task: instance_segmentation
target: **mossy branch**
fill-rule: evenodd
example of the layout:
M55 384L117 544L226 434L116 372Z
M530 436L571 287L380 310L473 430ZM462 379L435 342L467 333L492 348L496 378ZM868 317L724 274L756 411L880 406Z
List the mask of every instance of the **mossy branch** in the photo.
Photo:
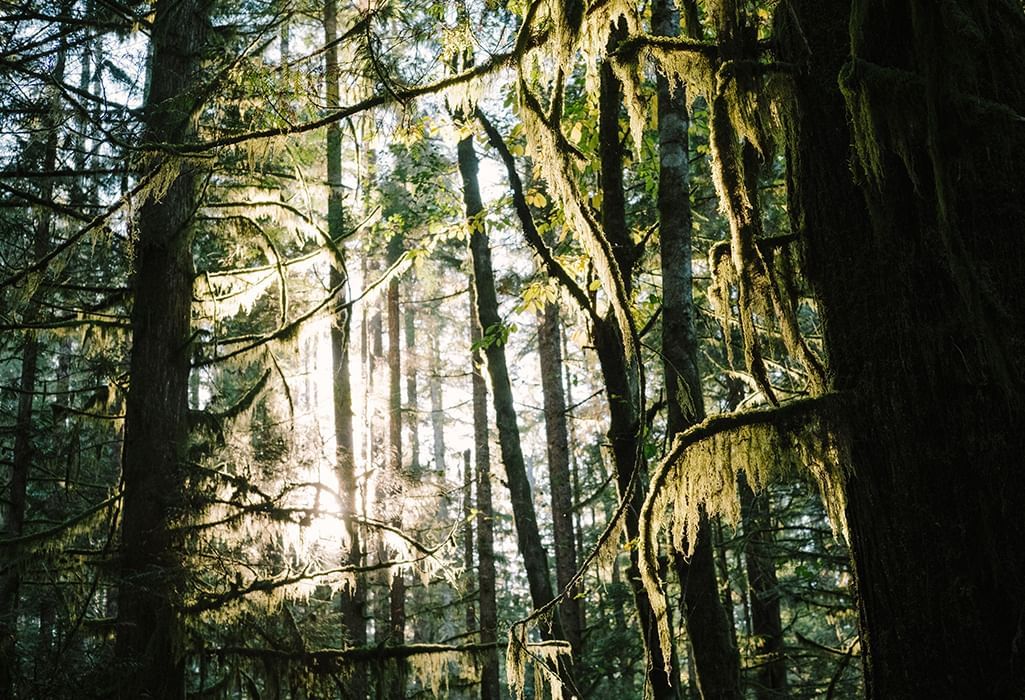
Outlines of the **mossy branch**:
M489 138L489 142L498 152L506 167L510 187L512 191L514 208L520 220L525 238L543 264L550 277L556 279L577 303L581 310L594 319L596 312L586 294L560 263L556 260L537 229L525 197L522 181L516 168L515 160L504 140L499 132L482 111L477 110L477 117Z
M670 532L669 544L676 551L692 553L702 513L723 516L730 524L739 522L741 515L737 475L743 471L751 488L758 490L783 475L799 469L808 470L817 483L834 531L846 536L844 483L846 479L847 442L842 400L838 393L794 401L771 409L745 411L711 417L678 435L652 479L640 515L640 574L652 602L663 649L669 650L671 642L666 599L659 573L657 537L664 528Z

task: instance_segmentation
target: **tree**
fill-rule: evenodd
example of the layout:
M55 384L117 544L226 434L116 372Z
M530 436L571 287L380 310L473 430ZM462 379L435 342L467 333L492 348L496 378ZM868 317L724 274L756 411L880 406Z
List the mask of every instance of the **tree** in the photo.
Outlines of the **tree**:
M478 565L479 638L481 643L489 646L485 653L481 677L480 700L500 700L499 664L497 650L489 645L497 643L498 617L496 598L496 573L494 543L494 511L492 498L490 452L488 429L487 388L481 344L483 335L479 324L471 322L470 327L472 374L472 402L474 437L474 469L476 489L476 534ZM475 285L470 284L469 309L471 320L477 314Z
M671 86L665 76L658 76L659 176L658 187L659 238L662 278L662 349L667 409L667 432L670 439L702 419L705 414L698 363L699 349L694 318L697 310L693 299L692 218L688 198L690 189L688 119L685 85ZM712 539L707 517L703 517L695 537L695 546L688 561L678 554L672 559L682 590L683 612L693 653L699 688L704 698L736 698L740 696L740 663L727 617L719 598L712 548ZM659 0L652 6L652 30L657 35L676 36L679 32L679 12L672 1Z
M346 303L347 293L339 294L336 314L331 329L333 380L332 384L336 450L336 467L348 547L345 563L356 568L363 564L363 546L357 518L357 490L350 360L351 311ZM327 221L329 238L338 257L343 257L342 239L345 234L345 216L342 185L342 136L340 127L336 122L326 129L327 178L329 187ZM365 582L361 576L355 576L353 583L340 593L345 640L357 648L367 643L365 614L366 600ZM324 2L325 68L324 72L326 105L330 108L339 107L338 12L334 0ZM349 283L344 259L336 259L330 273L330 288L345 288ZM354 669L351 683L353 697L365 696L367 680L364 669Z
M1025 113L1025 16L1019 3L962 0L943 8L916 2L792 3L793 16L779 15L782 55L805 66L796 78L796 105L787 122L788 184L795 229L802 233L806 271L822 307L832 389L842 396L849 433L850 468L843 486L859 595L867 687L870 697L953 696L1013 697L1025 688L1022 601L1025 597L1025 477L1021 468L1025 399L1020 348L1025 336L1025 318L1020 305L1025 277L1020 189L1025 183L1025 132L1009 125ZM854 172L844 166L853 153Z
M118 600L117 655L123 676L118 691L121 697L177 698L184 694L181 624L178 611L182 582L174 524L185 512L187 501L183 492L183 463L188 427L188 381L191 355L189 351L193 269L190 228L196 205L196 172L194 164L177 162L171 156L160 167L180 169L161 197L152 196L140 211L132 320L131 385L127 399L124 455L121 583ZM175 144L195 138L199 76L209 28L208 2L188 1L157 4L153 27L153 52L146 135L149 142Z

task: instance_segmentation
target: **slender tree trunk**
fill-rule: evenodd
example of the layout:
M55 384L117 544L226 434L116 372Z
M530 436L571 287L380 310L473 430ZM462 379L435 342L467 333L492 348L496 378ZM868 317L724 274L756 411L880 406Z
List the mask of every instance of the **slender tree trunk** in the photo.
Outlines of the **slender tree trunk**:
M628 361L618 324L611 313L593 325L592 338L602 371L610 416L609 438L611 443L617 485L620 497L631 504L625 515L625 535L630 542L639 536L638 514L643 500L643 473L646 469L640 450L640 407L636 405L635 368ZM622 88L607 61L601 68L599 104L599 145L602 196L601 221L605 235L610 242L628 295L632 285L632 272L638 253L627 228L622 169L623 156L619 120L622 103ZM627 577L638 615L645 656L646 683L655 700L674 700L678 697L679 677L674 658L667 665L659 642L653 610L639 575L637 549L632 547ZM609 40L612 47L625 36L625 27L622 22ZM637 469L642 471L637 480L633 478Z
M751 629L755 644L756 683L755 692L758 700L770 700L787 696L786 659L783 654L783 632L780 605L780 594L773 553L772 524L769 507L768 493L755 494L741 474L740 492L744 540L744 553L748 582Z
M330 334L332 351L334 426L336 448L335 465L343 515L343 524L348 545L344 563L350 566L360 566L363 562L362 542L357 520L358 513L349 346L351 314L346 304L348 298L347 290L339 294ZM341 239L345 233L345 216L343 200L341 131L337 122L327 126L328 235L341 252ZM345 643L352 646L365 646L367 642L365 615L366 597L364 578L356 573L351 585L340 592L339 598ZM339 105L339 72L337 40L337 8L335 0L326 0L324 7L325 43L328 48L325 54L326 104L330 109ZM349 683L352 697L362 698L366 697L367 681L365 669L357 667L352 670ZM344 260L334 260L329 278L331 288L349 283ZM282 29L281 39L284 53L288 38L287 23Z
M506 361L501 319L499 315L490 250L482 219L483 207L480 197L477 177L478 163L471 137L466 137L458 143L459 166L463 181L466 212L472 231L469 244L473 267L473 283L477 300L474 318L486 340L484 349L491 380L499 441L511 496L519 549L524 561L532 602L537 609L553 599L546 552L541 540L521 446L518 426Z
M477 313L475 285L471 283L469 296L470 314L470 337L472 350L472 399L477 506L476 529L477 533L480 643L485 645L497 643L497 625L496 577L493 528L494 514L492 502L488 412L487 405L487 387L483 372L483 356L478 347L481 340L481 326L473 320ZM499 662L496 648L488 648L485 652L481 678L481 700L500 700Z
M662 320L663 324L662 350L667 404L667 430L669 439L704 418L705 414L698 364L698 344L694 318L692 259L688 132L689 122L683 85L673 92L666 77L659 75L657 84L660 152L658 201L660 248L663 288ZM733 643L729 619L719 600L708 520L703 517L697 533L694 551L689 561L680 556L672 557L683 594L683 611L692 647L699 688L704 698L741 698L739 656ZM655 0L652 9L652 29L655 34L674 37L679 34L679 13L673 0Z
M1020 697L1025 688L1025 500L1025 391L1025 312L1025 258L1022 254L1025 176L1025 134L1019 125L1025 110L1025 19L1020 2L963 0L940 4L863 0L852 3L795 0L780 23L784 61L796 58L808 65L796 81L797 107L787 121L790 213L805 245L805 270L820 302L832 387L846 398L852 470L846 481L847 518L858 587L862 653L869 697ZM848 170L853 149L858 179Z
M474 576L474 539L473 516L473 469L470 450L465 450L463 456L463 487L462 510L463 516L462 539L465 588L467 592L472 591L475 585ZM466 629L469 634L477 631L477 622L476 609L472 596L468 595L466 609Z
M391 492L391 524L401 529L403 515L402 488L405 478L403 466L402 417L401 387L402 383L399 290L399 280L393 276L388 285L387 300L389 395L389 479L394 480ZM405 577L402 569L396 569L393 574L390 589L390 637L393 644L405 644L406 622L405 598L406 594ZM397 700L405 697L406 678L401 663L390 681L389 696ZM388 266L395 263L401 255L402 237L396 234L388 243Z
M441 376L441 363L439 342L440 324L434 323L430 341L431 351L430 386L431 414L431 422L433 438L433 452L434 470L439 479L444 480L446 476L445 420Z
M417 377L418 365L417 360L416 311L410 299L403 314L406 349L405 358L406 388L406 400L405 411L409 433L409 450L410 456L409 473L412 478L419 478L420 472L419 415L418 404L418 386Z
M577 559L573 520L573 491L570 471L566 400L562 380L562 357L559 306L549 301L539 313L538 337L549 471L557 586L559 591L565 590L576 573ZM562 628L577 660L582 657L581 601L571 590L559 607Z
M177 610L183 582L178 541L172 526L187 513L182 464L186 449L193 265L191 247L191 220L197 204L195 165L186 161L162 197L149 199L140 210L133 285L132 344L125 427L121 569L115 654L120 698L183 698L185 693L182 624ZM209 28L208 3L202 0L158 1L151 31L153 52L151 82L146 113L146 141L175 144L195 140L198 108L191 93L200 80L201 58Z

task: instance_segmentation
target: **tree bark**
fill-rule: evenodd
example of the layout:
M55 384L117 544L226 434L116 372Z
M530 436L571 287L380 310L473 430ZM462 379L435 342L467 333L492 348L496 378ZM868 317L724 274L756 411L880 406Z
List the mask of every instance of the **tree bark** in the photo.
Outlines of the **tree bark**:
M778 18L784 60L801 59L808 67L797 77L797 104L787 123L790 213L803 238L806 273L819 299L834 391L843 393L849 408L851 472L846 481L847 517L857 582L867 691L870 697L1019 697L1025 689L1025 510L1025 400L1022 349L1025 345L1025 257L1022 253L1025 175L1025 134L1018 123L1025 112L1025 20L1020 3L965 0L934 6L926 3L828 2L792 1L792 16ZM859 170L855 178L847 168L853 148Z
M345 555L345 565L360 566L363 562L362 540L357 521L358 511L349 342L352 315L347 306L348 295L346 290L339 294L330 333L332 351L334 426L336 449L335 464L348 549ZM341 252L341 240L345 234L344 193L342 183L342 156L341 129L336 122L327 127L326 136L328 195L328 235ZM340 592L339 597L345 645L365 646L367 642L365 614L366 599L365 582L362 576L355 574L352 585ZM326 0L324 5L325 57L326 104L330 108L338 107L340 101L339 90L340 75L337 44L337 6L335 0ZM365 669L356 667L349 678L352 697L361 698L366 697L367 681ZM331 268L330 285L332 289L348 282L343 260L336 260ZM282 28L282 52L287 38L287 22Z
M621 498L632 504L624 514L627 541L635 541L639 534L638 516L643 500L643 478L632 479L636 470L647 471L640 450L640 407L636 405L635 368L628 362L623 338L614 316L610 313L593 324L592 339L601 367L610 416L609 438L611 443L617 487ZM599 147L602 197L601 220L604 234L611 245L628 295L632 287L632 274L637 253L627 227L622 171L623 151L620 135L619 119L622 103L622 88L607 62L601 66L599 105ZM665 658L659 643L654 614L646 591L640 579L637 549L631 548L627 577L637 611L645 658L646 683L655 700L674 700L678 699L679 675L675 659L670 659L670 673L666 672ZM625 36L625 27L621 24L610 40L611 47Z
M689 120L684 86L680 85L673 92L667 79L660 75L658 79L659 169L658 203L660 252L662 277L662 347L667 407L667 431L669 439L703 419L705 414L698 363L698 343L694 317L692 258L692 223L689 202ZM691 643L700 692L704 698L740 698L739 656L733 641L728 617L719 599L708 519L702 518L690 562L679 556L672 558L683 593L683 611ZM652 31L658 35L675 36L679 34L679 13L673 0L655 0L652 9Z
M140 210L133 286L132 343L125 427L121 569L115 654L120 698L183 698L185 693L182 624L177 610L184 578L179 559L180 543L172 527L187 515L182 468L187 444L188 381L190 366L189 344L193 274L191 223L197 204L195 164L184 162L162 197L151 197ZM208 3L203 0L161 0L156 6L151 34L153 52L150 90L146 110L146 141L172 144L195 140L198 109L193 92L199 81L202 55L209 29Z
M483 357L478 347L482 336L479 324L474 321L477 313L475 286L471 283L469 292L471 346L475 348L472 352L472 398L477 512L476 525L478 560L479 613L480 643L487 646L497 641L497 624L496 577L493 528L494 514L492 502L487 399L487 387L483 372ZM488 646L485 653L481 675L481 700L500 700L499 664L496 647Z
M566 590L578 568L573 517L573 491L570 471L566 400L562 380L561 322L558 304L549 301L539 313L538 338L546 434L552 509L556 575L556 583L559 591ZM575 659L581 658L583 650L581 600L571 591L559 606L563 631L572 648Z
M741 474L740 490L744 545L744 556L747 572L750 611L751 631L754 641L756 679L755 694L758 700L770 700L787 696L786 658L783 654L783 633L780 604L780 594L773 554L772 522L769 507L768 493L755 494Z
M469 245L473 267L473 284L476 295L475 322L485 340L484 349L491 381L500 447L511 497L519 550L524 560L532 602L536 610L553 599L547 556L541 540L530 485L528 480L507 366L489 245L482 219L483 211L478 182L478 163L471 137L466 137L458 143L459 167L463 182L466 213L472 231Z
M401 387L402 383L399 293L399 280L393 276L388 285L387 296L388 353L389 389L389 478L394 484L390 494L391 520L393 526L401 529L403 514L402 487L405 477L403 465L402 417ZM402 569L396 569L392 576L389 595L390 605L390 639L393 644L404 644L406 628L405 589L405 577ZM400 666L389 680L389 696L397 700L405 697L406 676ZM397 234L388 243L388 261L389 267L399 260L402 249L402 236Z

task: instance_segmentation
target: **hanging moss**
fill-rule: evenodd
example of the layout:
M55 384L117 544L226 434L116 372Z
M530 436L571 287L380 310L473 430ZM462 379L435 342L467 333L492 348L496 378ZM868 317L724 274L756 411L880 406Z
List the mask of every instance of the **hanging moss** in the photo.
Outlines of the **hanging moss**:
M523 700L524 696L527 667L528 663L533 664L535 695L539 698L543 697L543 687L548 686L552 700L563 700L562 681L557 671L561 658L569 658L572 651L568 642L558 640L539 642L527 642L528 627L522 622L513 625L509 631L506 659L507 678L511 694L518 700Z
M659 627L660 642L668 660L672 642L664 588L658 572L658 538L662 531L668 532L668 546L688 556L693 552L702 515L719 516L734 527L742 519L738 477L742 471L750 487L758 492L774 481L801 473L808 473L818 486L834 533L847 538L845 490L848 445L839 396L833 394L794 402L773 409L714 416L680 434L653 479L640 516L640 572Z
M533 157L549 187L562 204L567 222L578 235L608 296L624 340L624 352L629 360L634 356L638 342L638 336L623 278L610 243L604 234L595 214L585 202L576 180L576 171L579 155L568 143L557 126L549 123L525 81L520 79L520 92L525 130L528 135Z

